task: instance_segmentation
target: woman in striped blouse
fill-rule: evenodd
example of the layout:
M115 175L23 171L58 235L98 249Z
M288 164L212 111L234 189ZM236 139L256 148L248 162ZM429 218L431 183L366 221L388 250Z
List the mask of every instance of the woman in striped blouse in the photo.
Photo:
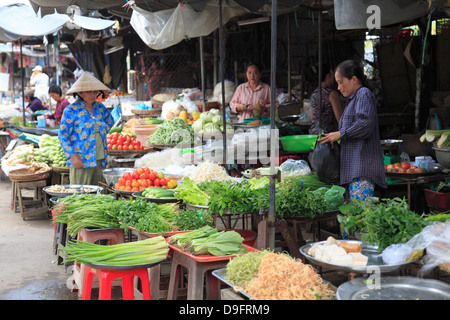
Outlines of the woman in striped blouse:
M347 104L339 122L339 130L327 134L322 138L318 139L321 143L341 141L340 176L340 184L348 187L350 200L357 199L363 200L374 195L375 186L386 188L384 164L381 147L375 98L372 92L366 85L366 80L361 66L356 61L348 60L341 63L336 69L335 78L338 85L338 89L347 100Z

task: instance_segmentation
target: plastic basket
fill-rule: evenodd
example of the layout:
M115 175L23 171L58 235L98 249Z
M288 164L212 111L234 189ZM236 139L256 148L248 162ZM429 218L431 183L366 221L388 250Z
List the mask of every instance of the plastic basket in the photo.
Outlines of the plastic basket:
M450 209L450 193L437 192L429 189L424 189L425 196L427 205L428 205L435 208L444 209Z

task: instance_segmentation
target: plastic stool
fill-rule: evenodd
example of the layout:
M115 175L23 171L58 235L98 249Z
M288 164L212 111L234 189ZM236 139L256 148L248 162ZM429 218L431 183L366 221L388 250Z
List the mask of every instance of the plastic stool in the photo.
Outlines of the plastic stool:
M110 245L115 244L124 243L125 239L124 230L119 228L94 229L83 228L79 231L77 239L81 241L87 242L94 243L101 240L108 240Z
M206 279L206 295L208 300L219 300L220 296L219 284L220 284L218 279L212 275L212 271L226 267L229 260L225 260L206 262L199 262L186 255L174 250L172 261L167 300L177 300L177 290L183 266L188 273L188 277L187 300L203 300L203 290L205 281Z
M79 231L77 236L77 240L93 243L103 240L108 240L110 245L124 243L125 239L124 230L119 228L93 229L84 228ZM74 288L79 289L81 294L83 288L84 280L86 272L86 265L82 263L75 263L73 271L73 278Z
M123 269L119 270L115 269L100 268L86 264L86 271L83 288L82 300L90 300L91 296L92 282L94 274L99 278L99 300L111 300L111 290L113 281L118 278L122 278L122 288L123 300L134 300L134 276L139 277L141 281L143 298L145 300L151 300L150 290L150 286L147 268L144 267L134 268L130 265L130 269Z

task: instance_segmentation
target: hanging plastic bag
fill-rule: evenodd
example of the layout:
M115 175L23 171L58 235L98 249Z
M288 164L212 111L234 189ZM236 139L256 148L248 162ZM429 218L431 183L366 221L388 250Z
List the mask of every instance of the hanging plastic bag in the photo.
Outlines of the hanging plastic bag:
M120 109L118 105L116 105L111 112L111 114L113 118L115 123L119 120L121 116Z
M339 184L340 178L340 148L339 144L335 142L332 147L330 143L324 143L316 142L313 152L309 156L310 163L312 168L317 174L319 180L327 184L331 185L335 185Z
M300 175L304 176L305 175L309 175L312 173L310 168L308 164L305 160L300 160L288 159L280 165L280 169L282 177Z

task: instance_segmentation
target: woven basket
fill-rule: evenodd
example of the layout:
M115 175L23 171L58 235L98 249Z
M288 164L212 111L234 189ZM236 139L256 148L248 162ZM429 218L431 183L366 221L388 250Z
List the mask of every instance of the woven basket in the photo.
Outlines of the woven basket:
M69 173L70 169L69 167L64 167L52 166L53 171L57 172L58 173Z
M145 146L144 149L140 150L124 150L108 149L108 155L113 156L121 156L133 154L138 154L142 155L150 152L154 150L153 149L152 147Z
M28 168L23 168L21 169L11 170L8 176L13 181L35 181L47 179L51 174L53 170L51 169L48 170L40 173L31 173Z
M131 109L131 112L136 115L146 117L157 117L161 114L162 110L160 109L147 110L143 109L144 110L135 109Z

